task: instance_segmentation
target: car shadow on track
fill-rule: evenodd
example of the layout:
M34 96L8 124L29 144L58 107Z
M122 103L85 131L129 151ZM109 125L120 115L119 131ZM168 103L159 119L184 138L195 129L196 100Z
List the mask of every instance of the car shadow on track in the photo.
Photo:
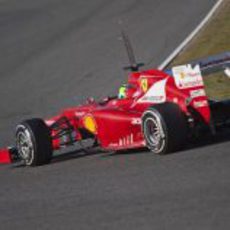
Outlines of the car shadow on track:
M99 155L103 158L120 156L124 155L145 154L149 154L149 150L145 148L137 149L123 150L118 152L112 151L113 152L104 151L100 148L96 148L90 151L84 151L81 149L74 150L54 157L51 163L57 163L74 159L76 159L84 157L89 157L93 155ZM183 150L172 153L168 155L175 154L186 153L186 150L189 150L202 148L207 146L219 144L230 141L230 128L229 130L222 132L219 133L213 136L214 135L209 135L202 137L196 139L191 141L187 144Z
M88 150L84 150L76 146L75 150L74 148L70 151L66 152L62 151L61 153L56 154L53 158L50 164L54 164L63 162L75 159L78 159L88 157L95 155L99 155L103 158L107 158L125 155L132 155L149 154L149 150L146 148L134 149L118 151L119 152L111 151L113 152L104 151L98 147ZM202 148L207 146L219 144L230 141L230 129L226 131L219 133L214 136L210 135L205 136L189 142L182 150L165 155L163 156L166 157L167 155L176 154L181 154L190 153L190 151L186 151L186 150L190 150ZM24 167L23 164L17 164L13 166L15 167Z
M91 155L96 155L101 153L102 152L98 150L98 151L87 152L81 149L76 149L78 150L75 150L68 152L63 153L59 155L54 156L52 160L51 164L53 163L57 163L66 161L70 160L75 159L86 157L93 156Z
M219 144L223 143L228 142L230 141L230 129L228 130L224 130L224 132L220 132L215 135L211 135L211 134L208 135L192 141L189 143L186 149L193 149L200 148L213 145Z
M78 159L85 157L89 157L93 155L101 154L101 150L95 149L94 149L90 151L86 151L82 149L81 149L76 146L76 148L72 148L72 150L67 152L63 150L55 154L52 159L50 163L48 164L55 164L71 160ZM21 168L26 167L24 163L22 162L15 162L14 164L13 162L13 167L16 168Z

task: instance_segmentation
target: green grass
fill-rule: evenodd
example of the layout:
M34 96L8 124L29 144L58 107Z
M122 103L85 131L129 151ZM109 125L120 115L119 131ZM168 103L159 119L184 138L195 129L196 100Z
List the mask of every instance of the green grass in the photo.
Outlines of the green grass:
M190 62L192 60L201 58L220 53L226 51L230 51L230 0L225 0L223 4L210 21L202 30L199 34L176 58L169 66L173 66ZM211 76L204 77L206 88L207 93L209 97L219 99L230 98L230 79L226 77L223 73L218 73Z

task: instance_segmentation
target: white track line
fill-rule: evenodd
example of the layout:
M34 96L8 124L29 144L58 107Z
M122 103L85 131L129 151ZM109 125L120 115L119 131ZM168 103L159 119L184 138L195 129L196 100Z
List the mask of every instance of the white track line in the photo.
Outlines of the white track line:
M208 21L212 16L218 8L222 3L225 0L218 0L216 3L209 12L206 16L201 22L186 38L169 56L161 63L158 67L159 70L163 70L184 48L198 33Z

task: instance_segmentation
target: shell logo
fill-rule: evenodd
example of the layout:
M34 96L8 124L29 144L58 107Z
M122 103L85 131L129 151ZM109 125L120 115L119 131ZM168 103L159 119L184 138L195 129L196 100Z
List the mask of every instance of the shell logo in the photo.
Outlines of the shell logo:
M91 115L87 115L83 118L83 122L84 126L86 129L94 134L97 132L97 125L95 120L93 116Z

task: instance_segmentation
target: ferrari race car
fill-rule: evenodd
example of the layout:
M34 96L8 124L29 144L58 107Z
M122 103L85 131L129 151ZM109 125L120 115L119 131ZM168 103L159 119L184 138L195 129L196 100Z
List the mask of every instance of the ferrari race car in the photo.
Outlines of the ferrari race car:
M141 148L146 147L155 154L164 154L176 151L182 148L191 136L206 130L214 134L219 126L227 126L230 122L230 100L220 101L214 101L207 98L206 94L202 74L220 70L229 71L230 57L229 52L206 59L197 61L194 63L173 67L172 69L163 71L154 69L139 71L139 66L136 62L128 44L126 44L131 64L130 69L132 70L128 77L128 82L120 88L117 96L112 97L108 97L103 100L98 102L93 99L88 99L85 104L72 108L67 108L58 115L54 117L46 119L35 118L24 121L17 125L16 130L16 142L15 146L0 150L0 162L5 163L10 163L18 160L23 161L26 166L36 166L46 164L50 162L54 151L87 140L91 140L92 144L91 148L98 146L105 150L120 151L118 150Z

